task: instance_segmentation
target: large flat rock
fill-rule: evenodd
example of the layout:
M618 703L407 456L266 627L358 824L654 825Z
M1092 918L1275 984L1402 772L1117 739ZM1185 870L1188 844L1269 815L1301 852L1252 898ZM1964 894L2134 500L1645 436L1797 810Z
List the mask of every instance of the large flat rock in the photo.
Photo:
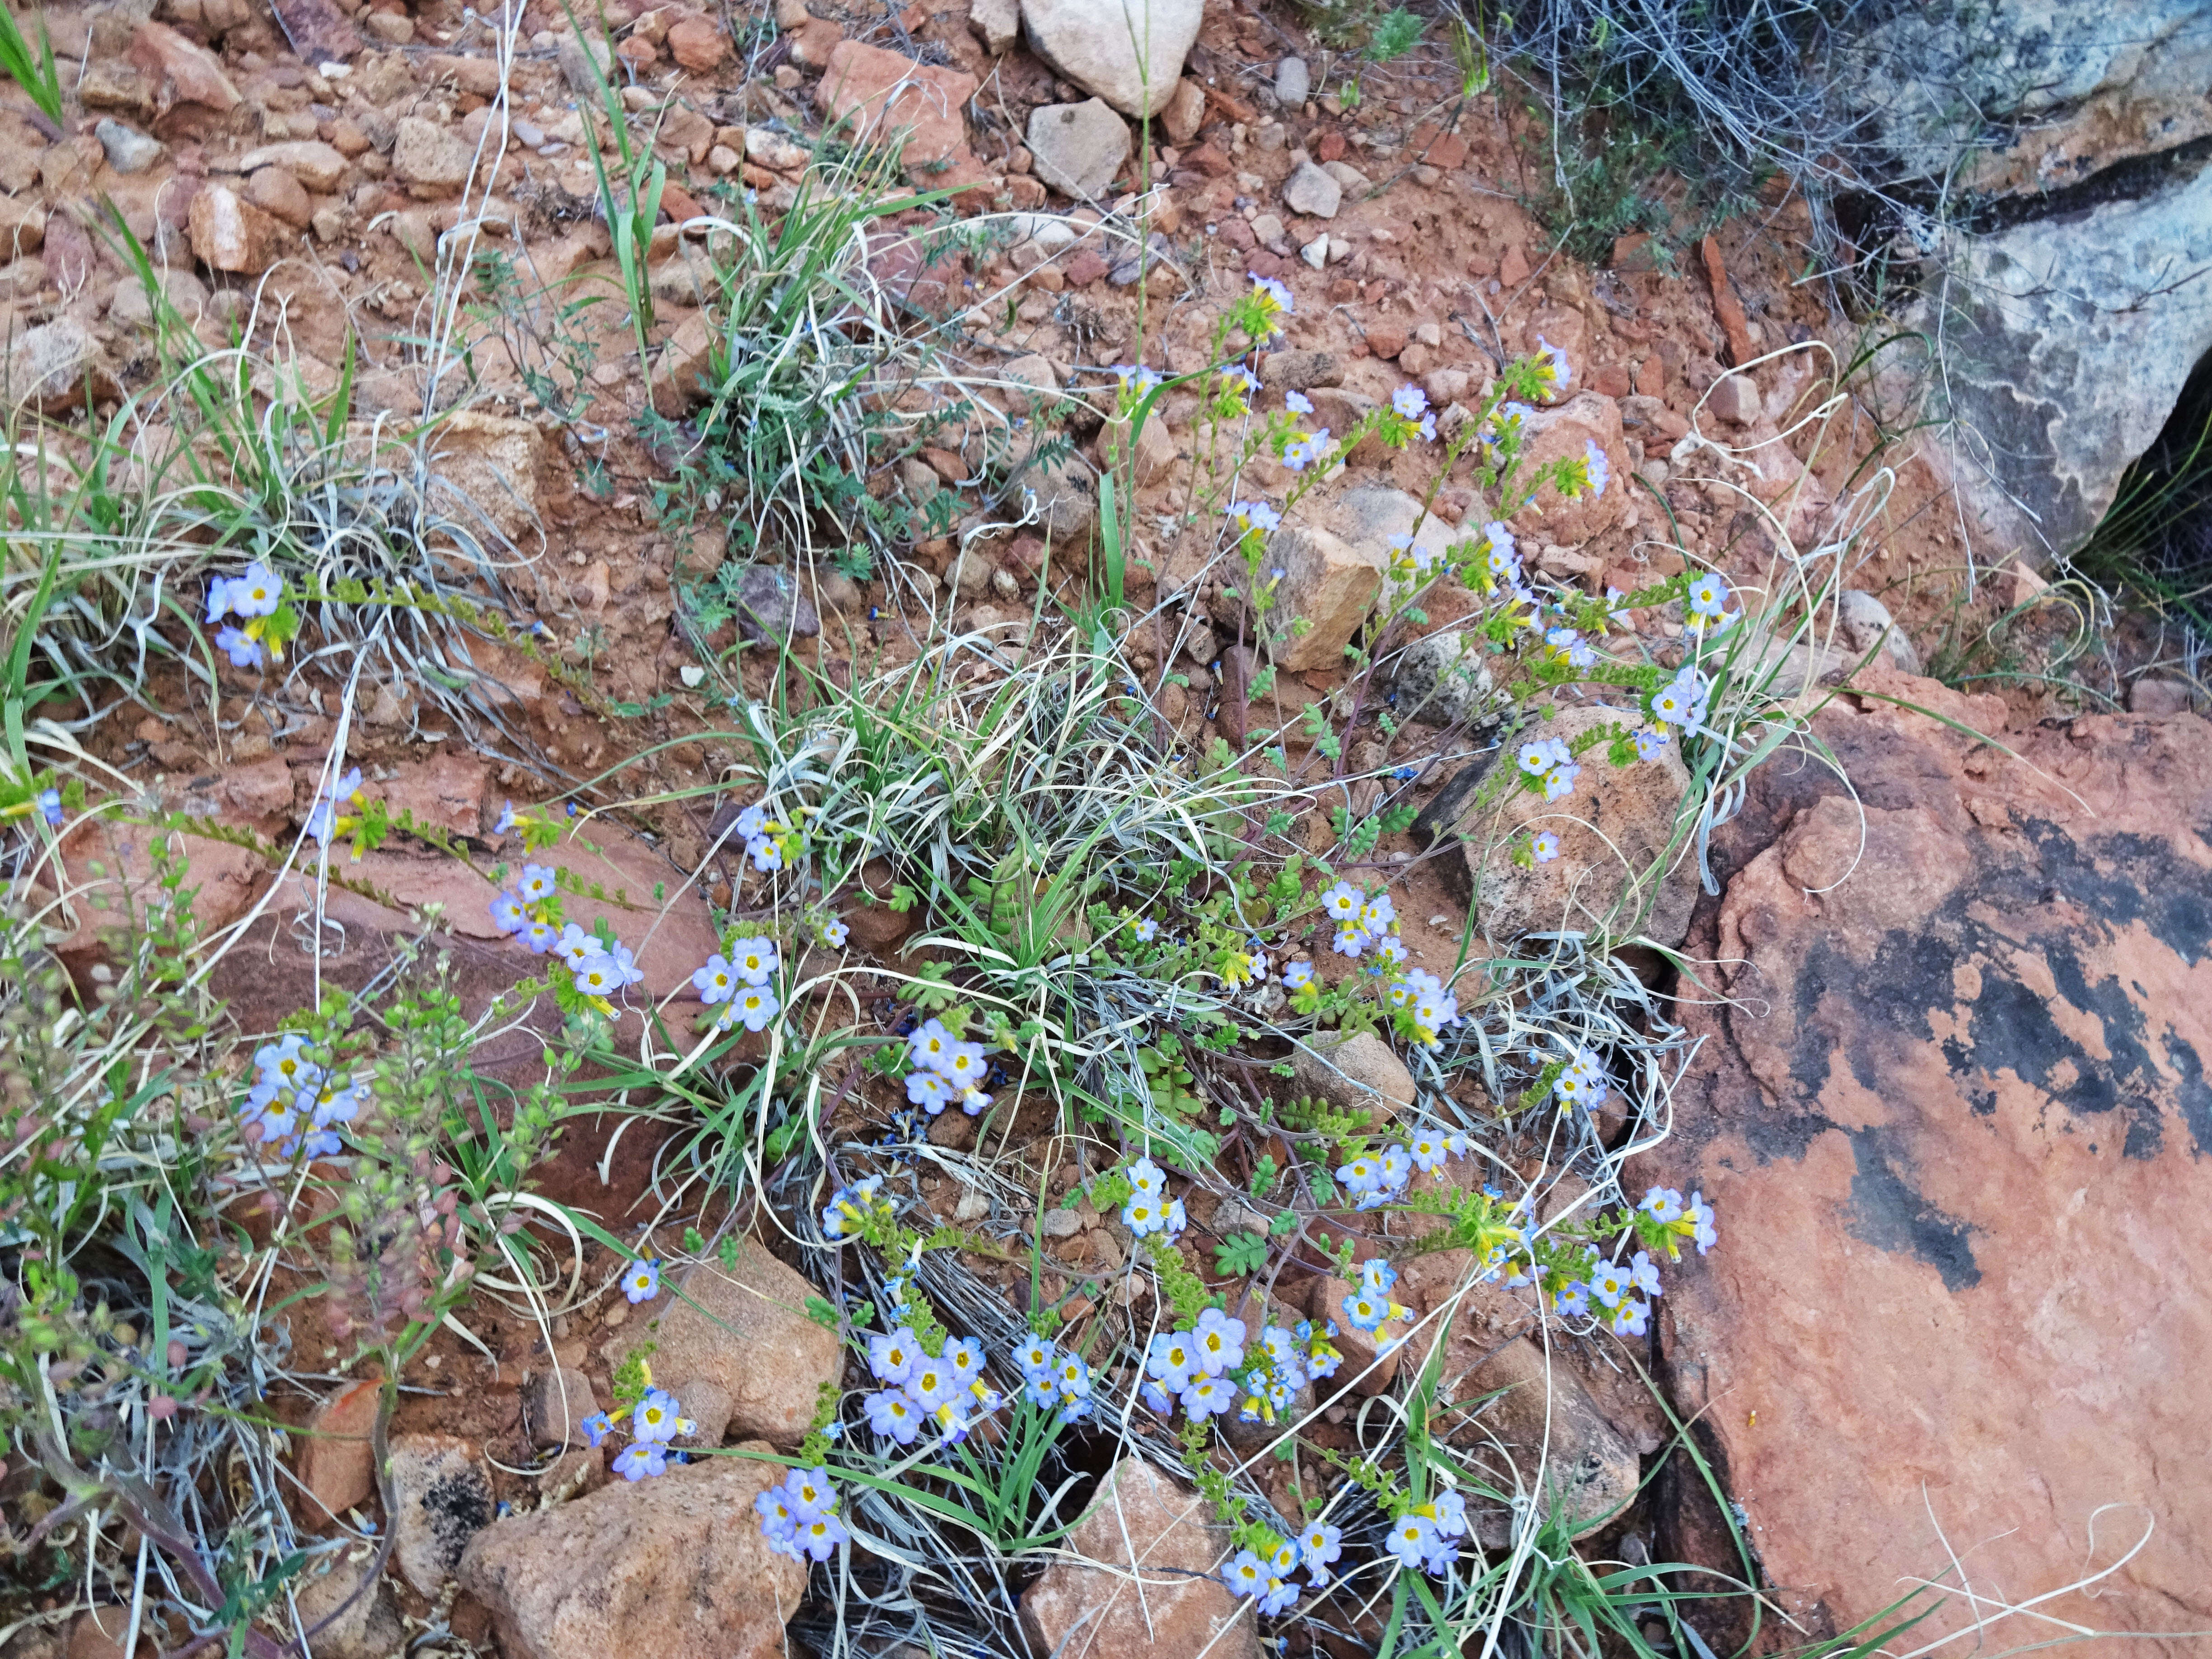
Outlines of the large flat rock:
M1657 1323L1676 1406L1703 1419L1781 1604L1816 1633L1844 1629L1961 1559L1977 1590L2020 1601L2117 1562L2148 1528L2148 1543L2095 1595L2065 1594L2042 1611L2098 1630L2181 1631L2212 1628L2212 1488L2204 1458L2212 1301L2196 1293L2212 1229L2212 725L2186 714L2160 720L2095 717L2006 737L2018 760L1899 709L1846 698L1815 726L1850 769L1864 813L1817 769L1767 766L1714 850L1722 897L1701 902L1687 947L1730 1004L1684 1006L1705 1050L1674 1100L1676 1140L1632 1180L1700 1188L1717 1207L1721 1243L1697 1271L1671 1273ZM1886 689L1991 730L1995 704L1891 673ZM1662 1552L1726 1563L1717 1517L1688 1504ZM1969 1620L1956 1596L1911 1635L1916 1646ZM2007 1624L1993 1633L2009 1645L2052 1632Z

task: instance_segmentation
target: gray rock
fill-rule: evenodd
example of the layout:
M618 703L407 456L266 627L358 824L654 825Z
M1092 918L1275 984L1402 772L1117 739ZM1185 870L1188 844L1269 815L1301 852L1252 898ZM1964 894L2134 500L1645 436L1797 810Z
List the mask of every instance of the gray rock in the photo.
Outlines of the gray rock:
M1331 353L1316 350L1285 350L1269 353L1260 360L1259 375L1264 387L1304 391L1318 386L1334 386L1340 384L1343 372L1338 359Z
M590 1377L580 1370L553 1367L534 1373L524 1388L525 1420L534 1443L541 1447L576 1447L588 1443L580 1425L599 1408Z
M1285 106L1296 107L1303 105L1310 94L1310 74L1305 58L1291 55L1280 60L1277 67L1274 82L1274 93L1279 101Z
M1069 454L1049 463L1032 462L1015 477L1015 490L1034 492L1038 514L1036 528L1049 538L1058 550L1087 538L1096 524L1099 505L1097 477L1091 466L1079 455Z
M1313 516L1319 524L1387 571L1394 551L1393 538L1410 535L1413 551L1435 561L1445 558L1450 547L1463 538L1437 515L1423 513L1421 499L1407 492L1386 486L1362 485L1327 501ZM1410 585L1393 577L1386 581L1382 602L1387 611L1410 589Z
M1071 1238L1082 1230L1081 1219L1075 1210L1065 1206L1046 1211L1040 1218L1040 1227L1045 1237L1058 1239Z
M476 1445L453 1436L408 1433L391 1440L391 1472L398 1511L394 1520L393 1559L403 1577L418 1594L434 1600L445 1581L453 1574L470 1541L495 1519L495 1503Z
M188 269L169 269L161 272L161 286L170 304L178 311L187 325L196 322L210 295L204 284ZM151 301L138 276L131 274L118 280L110 301L108 317L113 323L136 326L150 323L152 313Z
M459 190L467 180L473 159L472 148L453 130L411 115L399 119L392 159L393 174L401 183L441 192Z
M133 174L149 170L160 158L165 148L159 141L120 121L107 117L99 121L94 130L105 152L110 166L118 173Z
M1410 1113L1416 1102L1415 1085L1409 1072L1386 1042L1371 1032L1359 1032L1348 1036L1333 1033L1313 1033L1301 1042L1291 1055L1295 1085L1302 1095L1325 1099L1341 1109L1367 1111L1376 1122L1388 1122L1401 1109Z
M1282 572L1276 607L1265 630L1269 654L1279 667L1293 671L1340 668L1344 649L1366 622L1383 586L1386 567L1383 558L1373 550L1352 545L1320 524L1289 525L1273 533L1266 555L1273 568ZM1291 629L1295 621L1309 624L1303 635Z
M1051 412L1060 402L1060 380L1050 361L1040 354L1030 354L1006 362L1000 371L1000 379L1030 390L1014 394L1030 413Z
M1303 161L1284 184L1281 193L1283 201L1294 213L1324 219L1334 219L1341 204L1342 187L1335 179L1310 161Z
M1011 50L1018 37L1020 19L1019 0L969 0L969 27L991 54L997 57Z
M1937 3L1887 9L1838 33L1829 92L1882 169L1978 196L2013 194L2019 212L2094 174L2112 181L2089 201L2058 196L2046 211L1986 236L1956 234L1924 218L1907 222L1899 251L1929 266L1910 326L1942 325L1947 358L1924 415L1973 430L1953 469L1977 544L2024 547L2034 560L2075 550L2111 506L2119 479L2164 424L2191 368L2212 344L2212 290L2174 274L2203 270L2212 255L2212 170L2150 169L2131 180L2115 163L2171 151L2212 132L2212 13L2201 0L1994 0L1988 4Z
M1202 84L1185 76L1158 118L1171 143L1179 145L1188 143L1196 137L1204 122L1206 101Z
M566 32L560 36L556 56L564 82L572 92L596 100L600 84L611 76L612 62L611 48L604 39L588 32L581 35Z
M1740 427L1749 427L1757 422L1763 410L1757 387L1748 376L1736 374L1723 376L1711 388L1707 405L1718 418Z
M1917 677L1922 671L1917 651L1881 601L1863 590L1845 590L1838 595L1838 635L1855 659L1864 657L1880 641L1883 656L1890 665Z
M925 463L910 456L900 461L896 468L902 492L911 503L917 507L924 506L939 494L943 485L936 472Z
M1125 1456L1100 1484L1096 1504L1066 1539L1062 1550L1020 1599L1019 1616L1032 1651L1073 1659L1118 1659L1139 1653L1160 1659L1256 1659L1261 1650L1256 1626L1218 1576L1231 1549L1226 1530L1214 1522L1210 1504L1139 1456Z
M1217 1207L1209 1225L1217 1237L1224 1237L1236 1231L1253 1231L1266 1234L1269 1223L1269 1218L1232 1195L1224 1200Z
M739 580L738 621L742 633L757 643L768 643L792 637L810 638L820 634L819 615L789 572L780 566L757 564L748 567Z
M2201 0L2129 0L2119 8L2094 0L2002 0L1972 5L1939 3L1895 9L1863 29L1839 34L1832 92L1861 125L1860 135L1914 178L1948 178L1963 160L1956 187L2036 193L2074 182L2130 156L2165 150L2211 132L2212 16Z
M1350 164L1340 160L1321 163L1321 168L1344 190L1363 189L1368 186L1371 182L1366 174Z
M1031 112L1026 139L1032 154L1035 175L1046 185L1079 200L1092 199L1106 191L1131 155L1132 143L1128 125L1105 100L1095 98L1079 104L1040 106Z
M1273 213L1260 213L1250 222L1253 234L1261 246L1272 248L1282 242L1285 234L1285 228L1280 218Z
M96 401L115 394L116 383L100 342L78 321L65 316L18 334L7 348L3 362L0 362L0 383L9 407L30 404L46 411L82 404L88 388Z
M1480 638L1465 630L1447 629L1427 635L1407 647L1396 660L1390 684L1398 699L1394 712L1397 718L1442 727L1479 720L1490 708L1495 684Z
M2175 283L2175 274L2212 267L2212 167L2189 175L2178 170L2145 196L2026 222L1986 236L1943 238L1938 261L1947 277L1911 314L1917 326L1943 320L1948 400L1928 412L1963 419L1984 442L1960 453L1958 481L1979 519L1974 535L2057 556L2078 549L2112 504L2124 471L2157 438L2195 365L2212 349L2212 282Z
M2159 719L2191 711L2197 694L2191 681L2166 676L2144 675L2137 678L2128 690L2128 708L2132 714Z
M817 571L815 580L815 599L819 610L844 616L857 616L866 609L865 595L858 583L840 571L826 568Z
M750 1238L731 1273L708 1262L694 1267L683 1279L681 1300L665 1297L652 1304L642 1330L634 1325L618 1331L600 1350L611 1370L651 1344L650 1363L659 1376L714 1383L732 1401L728 1426L742 1437L764 1437L787 1450L797 1448L811 1422L820 1385L837 1375L837 1335L807 1316L805 1310L814 1286Z
M1023 22L1033 51L1060 75L1133 118L1157 114L1175 94L1187 55L1195 43L1203 15L1203 0L1022 0Z
M672 1443L686 1449L720 1447L735 1411L735 1402L730 1392L720 1383L705 1378L694 1378L672 1389L683 1417L695 1423L691 1432L678 1436Z

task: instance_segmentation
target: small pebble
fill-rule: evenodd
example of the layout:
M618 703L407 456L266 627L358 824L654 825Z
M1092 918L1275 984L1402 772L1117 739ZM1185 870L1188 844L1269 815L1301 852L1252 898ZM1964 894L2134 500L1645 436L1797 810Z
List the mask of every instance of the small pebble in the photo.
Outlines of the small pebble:
M603 1316L602 1323L605 1328L611 1330L617 1328L626 1322L629 1312L629 1304L624 1301L614 1303Z

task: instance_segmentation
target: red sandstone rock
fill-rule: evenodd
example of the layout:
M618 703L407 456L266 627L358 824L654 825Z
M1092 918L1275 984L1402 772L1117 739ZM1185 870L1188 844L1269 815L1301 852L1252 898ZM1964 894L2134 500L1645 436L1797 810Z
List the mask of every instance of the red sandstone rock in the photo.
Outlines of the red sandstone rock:
M572 1659L584 1654L663 1659L769 1659L786 1651L784 1625L797 1608L808 1577L804 1565L771 1549L754 1516L753 1498L783 1475L779 1465L726 1455L669 1469L652 1480L616 1483L579 1501L496 1521L471 1542L460 1566L464 1588L490 1611L507 1651L520 1659ZM764 1454L771 1449L757 1441L740 1449Z
M1750 337L1745 312L1729 282L1723 258L1716 238L1708 234L1701 243L1701 254L1711 289L1715 313L1726 335L1731 363L1740 368L1750 362L1758 353Z
M695 74L708 74L719 67L726 57L727 46L721 29L709 18L695 15L684 17L670 27L666 37L667 47L679 66Z
M236 107L241 96L225 74L216 56L167 26L150 21L139 24L130 52L130 61L155 83L157 116L179 103L195 104L222 113Z
M684 1278L682 1299L668 1298L643 1322L633 1320L610 1339L604 1350L611 1369L617 1367L629 1351L651 1342L655 1373L671 1379L696 1378L720 1385L732 1396L731 1430L743 1436L766 1438L785 1450L795 1449L811 1424L819 1386L837 1375L839 1347L836 1333L815 1322L804 1310L813 1285L756 1241L749 1241L733 1271L726 1273L714 1264L702 1264Z
M969 155L964 107L978 88L974 76L940 67L925 66L897 52L847 40L830 52L816 97L827 121L847 123L848 131L880 143L903 131L902 160L910 169L973 158Z
M1627 507L1630 470L1619 404L1596 392L1583 392L1554 409L1540 411L1528 422L1529 434L1522 453L1521 477L1532 479L1539 469L1558 458L1585 459L1587 445L1594 442L1605 455L1610 476L1601 494L1585 492L1578 501L1565 497L1548 483L1535 492L1541 517L1516 516L1516 528L1537 541L1580 548L1617 524Z
M295 1468L304 1495L297 1506L302 1523L318 1528L368 1500L375 1491L370 1437L379 1409L381 1384L371 1379L345 1384L319 1401L296 1442Z
M1814 724L1849 772L1863 808L1823 767L1765 766L1712 850L1723 897L1704 902L1688 949L1734 1002L1684 1004L1683 1017L1706 1047L1674 1103L1669 1152L1635 1179L1698 1189L1718 1207L1719 1247L1672 1274L1656 1318L1677 1407L1704 1413L1783 1606L1815 1636L1869 1616L1963 1556L1977 1588L2023 1601L2116 1560L2154 1522L2144 1550L2089 1598L2063 1595L2040 1610L2102 1631L2201 1629L2212 1615L2203 1566L2212 1555L2212 1486L2179 1449L2201 1443L2212 1304L2186 1291L2212 1246L2212 1118L2204 1085L2212 1042L2212 723L2094 716L2004 737L2018 760L1890 704L1844 698ZM2002 703L1875 669L1878 689L1989 732L2002 723ZM1661 1554L1717 1561L1718 1519L1685 1507ZM1955 1597L1912 1636L1924 1644L1970 1620Z
M1064 1541L1066 1551L1102 1566L1057 1559L1020 1598L1021 1621L1035 1650L1068 1659L1117 1659L1140 1653L1161 1659L1251 1659L1260 1650L1251 1611L1216 1577L1230 1552L1225 1533L1211 1525L1208 1503L1138 1455L1125 1457L1101 1485L1097 1504Z

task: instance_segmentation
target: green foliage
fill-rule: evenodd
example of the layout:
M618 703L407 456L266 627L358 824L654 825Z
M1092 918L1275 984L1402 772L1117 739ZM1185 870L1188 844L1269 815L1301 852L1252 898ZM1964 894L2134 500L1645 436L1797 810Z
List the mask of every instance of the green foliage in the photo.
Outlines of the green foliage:
M1374 1127L1370 1112L1364 1109L1352 1110L1338 1109L1324 1099L1300 1096L1282 1104L1277 1110L1278 1121L1288 1130L1322 1136L1343 1147L1356 1147Z
M27 94L47 119L59 125L65 118L59 75L42 8L38 11L38 46L34 52L13 12L0 7L0 69L21 89Z
M772 546L793 550L793 563L820 559L859 579L915 529L904 502L869 494L865 481L879 458L905 447L897 416L865 392L888 366L908 362L925 349L898 333L863 259L878 220L941 200L941 194L911 195L899 188L894 159L881 154L824 160L819 151L789 207L772 221L746 193L728 195L718 204L729 229L710 244L718 283L707 307L716 335L705 379L708 405L683 427L648 416L647 435L678 459L674 483L661 492L662 518L677 523L704 513L727 523L733 549L747 556ZM704 597L684 589L683 602L695 607Z
M1145 1257L1152 1266L1158 1280L1162 1296L1173 1312L1176 1328L1189 1329L1207 1308L1223 1306L1222 1298L1209 1292L1199 1274L1191 1268L1173 1244L1157 1238L1147 1238L1141 1243Z
M626 1350L621 1364L611 1373L610 1395L616 1413L631 1410L655 1384L650 1368L650 1355L656 1351L657 1345L648 1342Z
M1242 1231L1230 1235L1215 1247L1218 1272L1225 1276L1243 1277L1256 1273L1265 1267L1270 1251L1267 1239L1256 1232Z
M1370 62L1382 64L1406 55L1419 43L1425 24L1419 14L1401 7L1381 15L1374 24L1362 54Z

